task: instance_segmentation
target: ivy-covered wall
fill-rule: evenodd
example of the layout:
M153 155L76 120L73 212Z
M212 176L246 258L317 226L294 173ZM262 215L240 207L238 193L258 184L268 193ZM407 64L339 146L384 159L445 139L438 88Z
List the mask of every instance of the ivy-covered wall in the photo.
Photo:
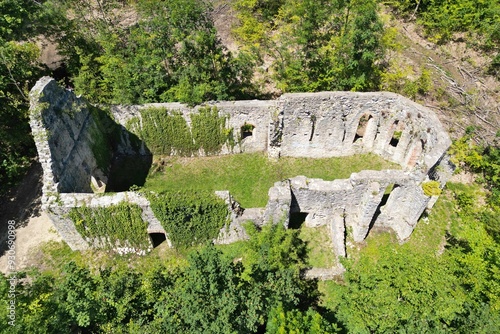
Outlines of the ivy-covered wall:
M150 242L147 230L148 223L141 218L142 210L138 205L122 202L121 203L105 207L75 207L70 210L69 216L75 225L76 229L86 241L96 246L96 240L99 247L112 249L118 246L122 247L126 246L135 248L139 250L147 250L150 246Z
M233 131L226 128L227 117L219 115L219 110L215 107L202 107L198 109L198 113L194 113L190 115L191 125L190 127L180 111L172 110L165 108L150 107L140 110L140 117L133 117L127 121L126 127L144 141L151 152L155 155L173 155L190 156L202 153L206 155L212 155L220 152L223 145L227 143L234 146Z
M152 193L148 194L148 198L151 204L151 208L167 233L172 243L175 248L183 248L213 240L218 237L220 229L229 223L229 213L227 205L224 200L218 197L213 192L189 192L174 192Z

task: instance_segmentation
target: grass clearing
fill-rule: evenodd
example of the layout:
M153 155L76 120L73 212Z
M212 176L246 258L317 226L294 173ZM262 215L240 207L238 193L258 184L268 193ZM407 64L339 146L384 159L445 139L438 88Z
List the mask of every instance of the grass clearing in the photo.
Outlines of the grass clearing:
M267 200L267 194L269 189L275 182L299 175L304 175L311 178L319 178L327 180L342 179L347 178L354 172L365 170L400 169L398 165L388 162L373 154L358 155L346 157L326 158L320 159L283 157L276 161L268 159L265 154L257 153L208 157L183 158L177 157L166 157L161 160L157 158L157 171L151 173L144 186L145 190L159 191L202 190L229 190L234 197L245 208L266 206Z
M299 237L307 243L308 257L308 263L311 267L322 268L333 268L337 263L336 255L333 250L333 246L331 238L329 234L327 226L313 227L307 227L301 226L299 233Z

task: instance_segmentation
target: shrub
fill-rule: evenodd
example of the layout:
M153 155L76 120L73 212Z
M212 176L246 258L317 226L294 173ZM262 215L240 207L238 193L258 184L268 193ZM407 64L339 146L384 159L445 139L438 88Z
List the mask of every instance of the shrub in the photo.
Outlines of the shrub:
M440 195L442 191L440 187L440 185L438 181L427 181L429 182L425 182L422 184L422 188L426 196L436 196Z

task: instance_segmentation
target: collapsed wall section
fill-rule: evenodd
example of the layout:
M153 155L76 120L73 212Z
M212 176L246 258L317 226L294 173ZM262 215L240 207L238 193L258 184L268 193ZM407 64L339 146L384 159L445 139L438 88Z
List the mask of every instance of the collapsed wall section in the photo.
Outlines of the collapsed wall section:
M269 201L264 214L264 221L283 222L288 228L292 214L301 214L304 218L304 226L311 227L328 226L333 242L334 251L337 256L346 256L345 246L346 234L350 236L354 242L360 242L364 240L372 228L389 228L393 230L400 241L406 240L412 232L420 216L428 205L431 197L424 194L421 185L421 180L414 175L405 171L393 170L382 171L363 171L359 173L354 173L347 179L329 181L298 176L285 181L277 182L269 191Z

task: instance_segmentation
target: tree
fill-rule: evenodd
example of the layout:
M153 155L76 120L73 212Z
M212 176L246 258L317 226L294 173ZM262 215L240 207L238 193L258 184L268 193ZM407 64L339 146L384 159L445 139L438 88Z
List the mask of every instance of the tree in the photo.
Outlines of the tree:
M28 119L28 110L29 106L28 93L31 87L43 72L42 66L38 63L39 51L32 39L47 27L44 21L47 16L46 6L31 0L0 0L0 11L2 15L0 19L0 103L2 107L0 111L0 194L17 182L29 166L34 153L34 144L30 134Z
M243 46L251 50L256 50L262 54L261 58L269 55L273 60L271 75L276 82L276 86L284 92L335 90L372 90L378 88L381 63L383 56L383 46L381 42L383 27L378 15L376 1L346 1L342 0L332 1L292 0L273 2L273 6L266 6L267 2L240 0L235 6L240 12L240 25L234 30Z
M80 60L79 70L75 78L76 91L101 102L132 103L178 101L194 104L209 100L223 100L246 97L251 91L250 82L251 68L224 48L218 38L210 14L211 8L208 2L197 0L156 1L142 0L127 10L137 12L137 19L127 24L115 18L109 19L114 25L107 24L106 17L112 17L112 8L102 8L102 15L93 22L87 33L94 33L93 41L97 47L79 48L75 50ZM84 36L83 40L91 36ZM82 17L80 22L86 18Z

